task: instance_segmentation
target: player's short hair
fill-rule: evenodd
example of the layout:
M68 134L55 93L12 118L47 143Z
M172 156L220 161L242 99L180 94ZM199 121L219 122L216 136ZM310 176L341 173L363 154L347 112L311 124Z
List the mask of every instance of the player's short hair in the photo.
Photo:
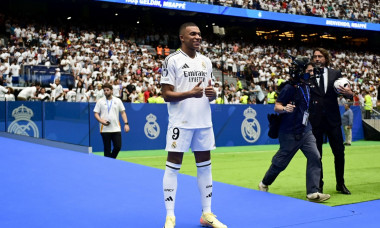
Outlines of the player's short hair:
M195 23L191 22L187 22L183 24L182 24L179 29L179 35L181 35L186 28L192 26L198 27Z
M313 56L316 51L322 52L321 53L325 58L326 61L325 66L329 66L331 61L331 57L329 53L326 49L322 48L315 48L313 52Z
M111 90L113 90L113 88L111 84L107 83L105 83L102 87L103 89L107 88Z

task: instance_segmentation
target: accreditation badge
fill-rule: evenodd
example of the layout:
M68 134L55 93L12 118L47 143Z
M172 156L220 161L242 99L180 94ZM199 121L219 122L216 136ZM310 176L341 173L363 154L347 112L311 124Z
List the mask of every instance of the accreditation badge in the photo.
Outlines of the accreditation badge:
M305 111L303 117L302 125L303 124L305 126L307 126L309 116L309 112L307 111Z

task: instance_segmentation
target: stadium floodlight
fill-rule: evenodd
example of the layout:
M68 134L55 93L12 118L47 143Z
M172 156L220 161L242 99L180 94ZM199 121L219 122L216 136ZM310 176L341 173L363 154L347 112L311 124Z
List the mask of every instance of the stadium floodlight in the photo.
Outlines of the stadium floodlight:
M225 32L224 27L220 27L216 25L214 25L213 28L213 33L220 36L224 36L225 34Z
M115 16L118 16L118 13L115 13Z
M215 26L214 24L213 29L213 33L219 35L219 26Z
M70 20L71 18L72 17L67 17L67 20Z

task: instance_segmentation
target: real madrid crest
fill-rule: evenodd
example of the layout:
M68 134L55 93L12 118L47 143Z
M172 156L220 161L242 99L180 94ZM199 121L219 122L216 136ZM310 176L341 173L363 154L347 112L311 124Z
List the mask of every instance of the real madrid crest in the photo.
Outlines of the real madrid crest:
M241 125L241 132L243 137L247 142L252 143L256 142L259 138L260 137L261 129L260 125L258 121L255 117L256 117L256 111L250 107L248 107L244 112L245 119L243 121Z
M32 136L38 138L39 136L39 132L38 128L35 123L30 119L34 116L33 110L23 105L22 105L17 108L15 108L12 112L12 116L16 119L9 125L8 130L9 134L10 133L27 136Z
M203 70L206 70L206 64L203 60L202 62L202 66Z
M157 117L155 115L151 114L149 114L146 118L147 122L144 127L144 131L146 136L150 139L155 139L159 136L160 132L160 128L157 122L156 121Z

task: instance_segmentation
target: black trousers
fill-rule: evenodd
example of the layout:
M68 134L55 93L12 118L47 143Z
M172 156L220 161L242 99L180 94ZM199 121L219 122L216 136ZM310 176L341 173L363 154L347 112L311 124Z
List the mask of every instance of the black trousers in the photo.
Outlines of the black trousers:
M365 110L365 114L364 119L371 119L371 110Z
M121 132L108 132L106 133L101 133L102 139L103 139L104 149L104 155L105 157L116 158L118 154L121 149ZM113 149L111 154L111 152L111 141L113 145Z
M344 150L345 150L343 142L343 138L340 126L335 127L323 126L313 127L313 133L316 139L317 147L322 159L322 147L324 140L324 134L326 134L328 138L331 149L334 156L335 170L336 181L337 185L344 184L344 179L345 159L345 155ZM320 188L324 189L323 188L323 167L321 170Z

